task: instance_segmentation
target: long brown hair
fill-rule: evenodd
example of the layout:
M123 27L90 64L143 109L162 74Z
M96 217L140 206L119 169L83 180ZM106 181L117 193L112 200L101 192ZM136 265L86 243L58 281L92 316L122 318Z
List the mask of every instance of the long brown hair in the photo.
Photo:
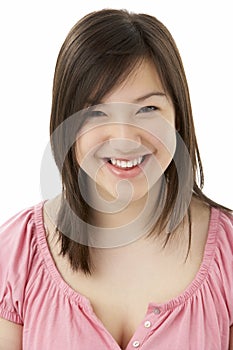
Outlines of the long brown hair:
M92 269L88 245L81 244L70 238L76 235L85 233L85 224L79 225L72 223L72 218L65 204L64 196L75 214L84 222L88 222L89 207L81 195L78 180L79 168L76 158L74 143L62 161L66 147L66 131L62 129L58 137L51 137L60 124L73 114L91 104L98 104L105 95L114 87L126 78L144 58L149 58L155 65L164 88L170 97L175 108L176 122L177 129L188 150L194 175L192 192L198 198L212 206L228 211L228 209L216 203L205 196L202 191L204 180L203 170L195 133L188 87L182 62L176 45L169 31L160 21L150 15L130 13L125 10L106 9L85 15L70 31L61 48L57 61L54 78L53 95L50 128L52 148L55 160L62 177L62 200L58 218L57 232L61 245L61 255L68 255L71 266L76 271L80 269L87 274L91 274ZM178 179L176 167L183 166L184 180L184 189L188 176L185 172L185 160L181 149L177 146L175 156L177 160L176 165L173 160L166 170L167 188L164 209L159 219L161 228L168 222L178 195ZM190 209L188 209L189 225L189 253L191 241L191 222ZM65 231L70 230L70 237L63 234L63 227ZM172 235L171 231L167 238L165 245Z

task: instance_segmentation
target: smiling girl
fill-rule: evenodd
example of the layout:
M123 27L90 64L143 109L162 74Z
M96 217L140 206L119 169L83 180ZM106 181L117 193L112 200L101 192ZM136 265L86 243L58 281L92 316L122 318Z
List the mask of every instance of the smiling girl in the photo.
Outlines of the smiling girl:
M164 25L152 16L108 9L88 14L71 29L60 51L55 71L50 129L53 154L62 179L62 194L22 211L2 225L0 235L2 249L0 260L0 349L23 350L45 349L116 350L122 349L225 350L233 349L231 330L233 319L233 223L231 211L203 195L203 171L195 134L188 88L182 63L173 38Z

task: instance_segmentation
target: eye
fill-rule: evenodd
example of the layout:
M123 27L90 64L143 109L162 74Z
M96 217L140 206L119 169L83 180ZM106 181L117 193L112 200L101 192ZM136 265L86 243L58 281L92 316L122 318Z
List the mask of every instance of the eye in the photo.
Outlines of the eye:
M146 113L151 112L158 110L158 107L154 106L146 106L144 107L143 107L140 109L139 110L136 114L142 113Z
M99 110L91 110L86 112L86 117L91 117L89 118L98 117L105 116L107 115L103 112Z

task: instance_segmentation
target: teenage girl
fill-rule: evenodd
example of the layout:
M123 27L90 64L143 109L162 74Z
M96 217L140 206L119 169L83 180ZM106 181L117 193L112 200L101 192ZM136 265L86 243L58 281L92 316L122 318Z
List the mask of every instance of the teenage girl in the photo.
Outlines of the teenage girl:
M50 129L52 151L62 179L62 194L21 211L0 227L0 350L7 350L121 350L141 349L146 350L226 350L233 349L233 228L233 218L230 210L206 197L202 191L203 173L194 127L188 87L181 59L172 36L162 23L150 15L107 9L88 14L71 29L60 51L55 71Z

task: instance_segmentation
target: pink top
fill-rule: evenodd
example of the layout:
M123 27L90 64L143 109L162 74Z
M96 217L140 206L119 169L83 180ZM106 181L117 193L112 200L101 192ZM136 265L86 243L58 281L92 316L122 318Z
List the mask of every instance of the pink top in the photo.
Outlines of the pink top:
M0 229L0 244L1 248L0 263L0 316L16 323L23 325L23 350L120 350L119 346L94 313L90 302L86 297L75 291L63 280L56 267L48 247L43 222L42 210L43 202L35 206L22 211L6 222ZM165 303L150 302L144 318L141 322L126 349L159 350L228 350L229 334L229 329L233 322L233 220L218 210L212 207L208 235L202 264L194 280L181 295Z

